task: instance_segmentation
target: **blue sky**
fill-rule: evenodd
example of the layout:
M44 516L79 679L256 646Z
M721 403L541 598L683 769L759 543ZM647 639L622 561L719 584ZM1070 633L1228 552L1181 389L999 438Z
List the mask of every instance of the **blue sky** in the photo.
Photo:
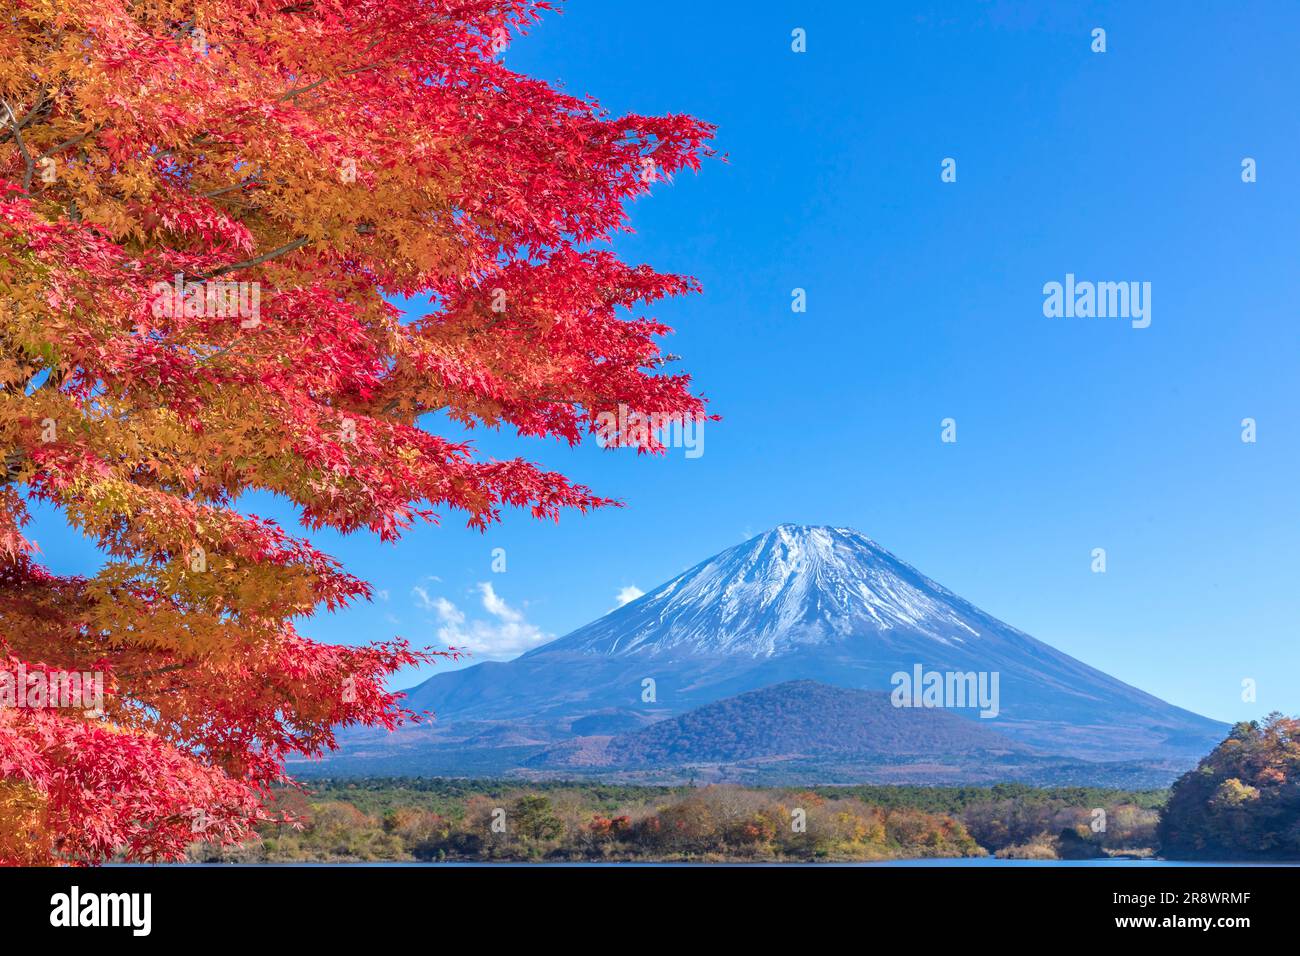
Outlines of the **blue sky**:
M487 456L527 455L628 505L547 525L515 513L485 535L467 530L456 513L393 544L321 533L314 539L382 592L376 603L305 622L308 635L348 643L399 635L435 646L448 622L503 657L608 612L624 588L648 589L714 553L782 521L855 527L983 609L1098 668L1180 705L1226 721L1300 709L1297 339L1300 132L1294 101L1300 86L1300 7L1290 3L907 3L639 3L575 0L505 54L511 67L595 96L613 112L687 112L716 123L727 161L681 177L634 207L635 234L617 242L624 258L699 277L706 293L652 310L679 330L668 343L725 420L706 429L703 456L651 459L480 431L474 438ZM1151 282L1151 327L1116 319L1044 317L1042 285L1072 273L1085 280ZM94 550L42 513L33 532L54 569L87 572L99 563ZM292 511L268 499L258 509L292 524ZM940 421L956 419L957 443L940 442ZM1258 182L1241 182L1242 158L1257 160ZM793 288L807 289L807 313L790 311ZM1244 417L1257 419L1258 442L1240 441ZM1106 548L1107 573L1091 573L1091 551ZM957 182L940 182L943 158L957 160ZM792 29L807 30L807 53L791 52ZM1106 53L1091 52L1093 28L1106 29ZM1257 702L1241 700L1243 678L1258 681ZM493 573L492 549L505 548L506 573Z

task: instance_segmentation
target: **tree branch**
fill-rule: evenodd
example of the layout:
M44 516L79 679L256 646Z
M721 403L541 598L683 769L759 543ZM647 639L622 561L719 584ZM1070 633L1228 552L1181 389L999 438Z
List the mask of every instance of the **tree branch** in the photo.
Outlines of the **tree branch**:
M67 140L51 148L42 154L40 158L47 158L63 150L79 143L100 130L98 126L94 128Z
M192 662L177 663L135 673L128 673L115 675L121 680L125 681L136 680L156 676L189 668L195 666L193 661Z
M21 449L16 449L5 454L3 461L4 469L0 476L0 487L10 484L18 479L23 464L26 460L25 452Z
M218 268L208 272L186 277L195 280L205 280L246 268L250 268L295 251L312 242L311 237L302 236L277 248L249 259ZM372 223L360 223L355 228L358 235L367 236L375 234L376 228Z
M277 101L283 102L315 89L334 77L327 75L305 86L290 90L280 96ZM382 63L376 62L356 68L343 71L336 76L343 77L357 74L378 68ZM378 46L380 40L373 40L367 48L367 52Z
M34 173L35 162L24 143L21 132L22 126L12 108L7 102L0 101L8 114L13 137L25 163L25 171L23 179L23 191L28 193ZM24 119L24 123L32 116L37 108L34 106Z
M214 270L191 277L199 280L208 279L242 269L256 266L294 251L308 244L312 240L306 236L302 236L277 248L249 259L218 268Z
M31 123L38 113L47 103L47 97L43 91L33 106L24 116L21 120L17 121L17 128L20 130L27 127ZM3 130L3 137L7 137L13 134L11 130ZM9 111L12 118L13 116L12 110ZM6 109L9 109L6 102Z
M229 192L235 191L260 180L260 174L258 174L236 183L224 187L197 194L199 198L214 198Z

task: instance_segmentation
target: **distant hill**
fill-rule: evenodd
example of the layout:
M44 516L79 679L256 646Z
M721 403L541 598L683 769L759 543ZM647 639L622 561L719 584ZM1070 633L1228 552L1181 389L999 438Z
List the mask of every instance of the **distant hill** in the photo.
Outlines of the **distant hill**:
M714 764L766 758L831 757L841 759L961 754L974 758L982 754L1032 754L1030 749L971 720L943 710L894 708L887 693L838 688L808 680L792 681L718 701L636 731L606 738L602 744L582 738L550 749L529 762L530 766L674 767L690 764Z

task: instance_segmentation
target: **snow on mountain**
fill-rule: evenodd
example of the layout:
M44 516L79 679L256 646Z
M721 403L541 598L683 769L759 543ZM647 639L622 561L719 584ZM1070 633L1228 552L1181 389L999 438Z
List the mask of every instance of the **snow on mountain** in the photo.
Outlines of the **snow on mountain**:
M586 652L609 655L722 654L769 657L793 652L804 646L833 643L866 631L888 631L903 627L943 644L960 643L980 635L980 612L853 529L784 524L705 561L645 595L564 638L531 653Z

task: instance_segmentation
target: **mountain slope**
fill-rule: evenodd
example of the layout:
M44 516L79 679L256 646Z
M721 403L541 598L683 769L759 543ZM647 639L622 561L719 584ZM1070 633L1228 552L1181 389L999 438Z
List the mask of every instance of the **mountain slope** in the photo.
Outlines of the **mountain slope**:
M593 764L614 767L670 767L768 758L833 757L843 760L959 753L973 758L982 753L1001 755L1030 753L1029 749L985 726L945 711L893 707L888 694L838 688L806 680L792 681L718 701L638 730L610 738L599 746L599 760L593 760L593 747L561 744L530 762L530 766Z
M600 712L648 721L680 714L713 701L792 680L812 680L844 688L890 691L895 672L929 671L998 674L1000 698L996 730L1023 743L1072 758L1101 760L1154 759L1195 760L1221 738L1226 726L1167 703L1083 663L990 616L852 529L783 525L712 557L623 607L510 663L489 663L432 678L411 693L411 703L450 722L520 720L566 732L574 721Z

